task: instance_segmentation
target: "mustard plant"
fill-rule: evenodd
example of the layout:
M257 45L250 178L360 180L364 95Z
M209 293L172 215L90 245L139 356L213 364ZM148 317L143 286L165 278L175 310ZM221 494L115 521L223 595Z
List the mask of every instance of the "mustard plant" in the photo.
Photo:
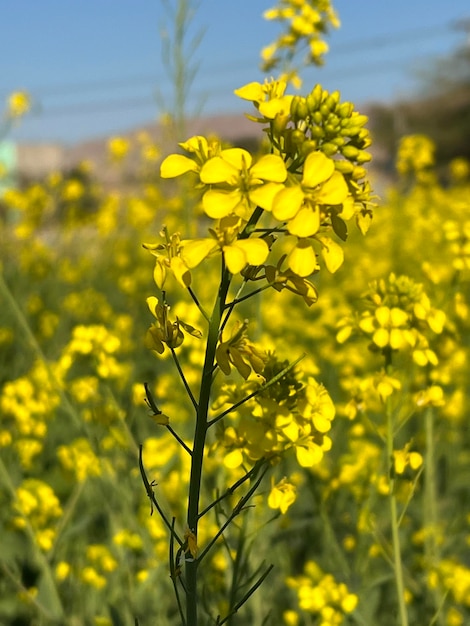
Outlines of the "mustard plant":
M163 519L170 534L169 568L183 625L197 625L206 558L218 540L233 531L235 518L246 515L266 473L285 456L294 453L300 467L313 467L333 445L328 434L336 411L326 390L312 376L304 381L295 368L302 355L287 364L249 339L254 323L237 315L239 307L265 291L280 292L286 289L302 298L309 307L318 299L317 289L311 277L325 268L333 273L342 265L344 257L341 242L347 240L347 221L354 219L361 230L366 233L371 217L370 187L362 164L370 158L364 149L371 143L365 128L366 117L358 114L350 103L341 103L338 93L330 94L317 85L307 97L287 95L285 81L273 80L262 83L251 83L235 91L237 95L253 103L256 113L249 118L262 125L270 142L269 153L257 158L242 148L224 148L216 141L195 135L179 145L186 154L171 154L161 163L161 176L170 178L186 174L193 177L193 186L200 190L204 221L211 220L206 236L187 240L163 227L160 243L143 244L155 258L154 279L159 295L146 299L154 321L147 333L146 344L158 357L169 350L189 401L194 429L191 443L186 443L173 427L173 416L161 413L159 403L146 386L148 404L157 423L169 430L190 460L185 527L159 505L158 485L145 474L145 458L140 455L140 466L147 494ZM208 455L215 455L225 467L238 472L238 479L221 495L203 493L203 474ZM238 581L225 615L211 613L215 624L228 623L269 574L269 566L252 582ZM203 343L203 358L198 380L191 386L178 356L178 349L191 337ZM199 327L171 312L182 287L199 313ZM226 518L213 536L202 543L199 538L208 514L221 506L228 507ZM271 504L288 507L289 487L281 481L271 495ZM212 270L218 275L214 292L203 299L199 294L201 281ZM233 381L232 374L246 381L241 385ZM232 504L233 493L239 493L239 501Z

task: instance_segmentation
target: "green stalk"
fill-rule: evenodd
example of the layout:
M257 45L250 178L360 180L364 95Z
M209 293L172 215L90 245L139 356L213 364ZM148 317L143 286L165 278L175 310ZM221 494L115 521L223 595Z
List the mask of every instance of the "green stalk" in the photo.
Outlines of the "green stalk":
M203 463L206 437L208 426L208 416L212 386L214 365L216 349L219 337L221 320L230 283L231 275L223 266L222 271L222 277L218 294L210 320L209 325L205 357L202 374L194 437L189 488L188 511L187 521L189 529L197 536L199 513L199 505ZM187 626L197 626L198 622L197 609L197 580L198 558L186 561L186 606Z
M424 544L426 565L430 570L437 564L439 557L437 549L436 535L438 522L437 505L437 493L435 465L434 408L430 406L426 408L425 417L425 453L424 466L425 470L424 485L424 526L427 530ZM437 590L433 590L434 607L436 611L434 624L442 624L441 612L442 608L442 600L439 596Z
M403 572L400 543L397 507L397 503L395 491L395 480L394 459L393 455L394 449L394 418L393 409L390 395L386 401L386 446L387 458L390 465L389 472L389 496L388 494L392 535L393 558L395 581L397 593L401 626L408 626L408 616L405 602Z

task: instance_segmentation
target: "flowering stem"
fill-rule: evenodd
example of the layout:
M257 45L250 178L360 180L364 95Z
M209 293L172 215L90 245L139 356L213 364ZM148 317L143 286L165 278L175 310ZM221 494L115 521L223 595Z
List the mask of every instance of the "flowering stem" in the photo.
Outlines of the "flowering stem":
M392 532L392 540L395 581L397 593L401 626L408 626L408 617L405 602L403 572L400 543L396 496L395 491L395 487L394 448L394 414L390 395L386 400L386 424L387 428L386 441L386 449L389 466L389 494L390 520Z
M216 349L219 337L222 314L231 280L231 275L223 264L221 274L221 280L218 294L209 323L205 357L201 378L199 400L197 404L196 420L190 476L187 521L188 527L197 538L200 492L205 444L208 425L208 415L212 385ZM197 571L199 563L199 558L186 560L186 614L188 626L197 626L198 621L197 612Z

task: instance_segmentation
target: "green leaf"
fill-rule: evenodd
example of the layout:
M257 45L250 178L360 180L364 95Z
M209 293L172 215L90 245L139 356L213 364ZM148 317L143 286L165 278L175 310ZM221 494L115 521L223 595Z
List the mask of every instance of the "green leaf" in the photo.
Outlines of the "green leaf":
M332 212L331 215L331 219L332 227L335 233L338 237L344 241L346 241L348 236L347 226L343 219L339 217L336 213Z

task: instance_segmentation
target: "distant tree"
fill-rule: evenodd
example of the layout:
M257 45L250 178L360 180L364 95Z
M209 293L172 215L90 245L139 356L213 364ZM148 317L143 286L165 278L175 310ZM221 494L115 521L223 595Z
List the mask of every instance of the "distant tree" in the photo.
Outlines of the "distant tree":
M369 111L371 119L371 129L377 143L382 145L389 154L394 155L399 138L405 134L420 133L428 135L437 145L437 163L443 165L456 156L470 157L470 38L465 44L458 47L451 55L439 59L418 76L421 84L414 99L400 102L392 106L378 105L371 105ZM470 19L461 23L470 34Z

